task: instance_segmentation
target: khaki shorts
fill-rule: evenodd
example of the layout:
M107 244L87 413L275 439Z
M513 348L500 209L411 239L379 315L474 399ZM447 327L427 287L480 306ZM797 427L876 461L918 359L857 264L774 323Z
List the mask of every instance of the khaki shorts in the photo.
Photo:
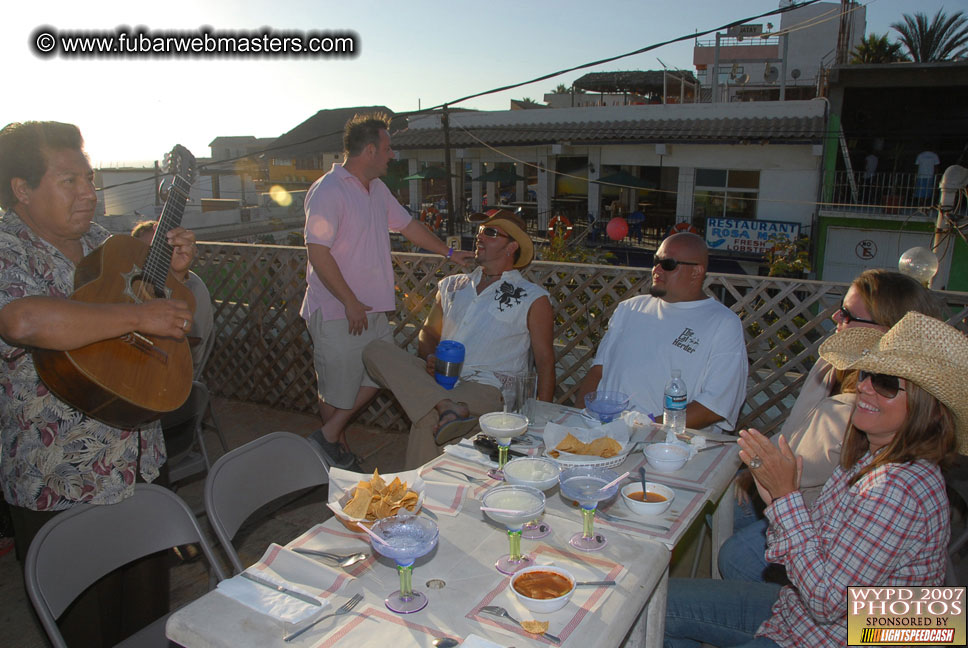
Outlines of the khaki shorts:
M311 316L307 324L314 348L314 367L316 372L319 399L339 409L352 409L361 386L379 387L366 372L362 359L363 347L375 340L393 341L392 332L385 313L368 313L368 328L359 336L348 333L348 324L346 319L324 321L318 309Z

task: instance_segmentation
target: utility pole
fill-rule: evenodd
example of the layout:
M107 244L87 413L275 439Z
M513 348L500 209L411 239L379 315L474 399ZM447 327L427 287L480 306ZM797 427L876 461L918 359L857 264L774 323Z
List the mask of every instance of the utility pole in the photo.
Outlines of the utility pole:
M443 105L442 122L444 138L444 154L445 170L447 174L446 181L446 192L448 209L447 232L450 236L456 234L456 217L458 209L454 199L453 184L451 174L451 153L449 131L449 126L448 105Z
M850 49L852 20L851 11L852 0L841 0L841 4L836 57L837 64L844 65L848 62L848 56Z

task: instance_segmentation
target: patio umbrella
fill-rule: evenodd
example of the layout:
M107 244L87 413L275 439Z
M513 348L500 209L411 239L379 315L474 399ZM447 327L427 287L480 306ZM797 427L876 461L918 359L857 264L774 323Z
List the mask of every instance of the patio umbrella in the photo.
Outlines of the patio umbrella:
M506 169L494 168L473 179L477 181L488 182L495 182L504 184L525 180L527 179L519 175L513 171Z
M637 177L626 171L622 170L602 177L597 180L592 181L601 184L609 184L638 189L651 189L655 188L654 184Z
M414 174L404 177L403 180L443 179L451 177L452 175L445 171L442 167L429 166Z

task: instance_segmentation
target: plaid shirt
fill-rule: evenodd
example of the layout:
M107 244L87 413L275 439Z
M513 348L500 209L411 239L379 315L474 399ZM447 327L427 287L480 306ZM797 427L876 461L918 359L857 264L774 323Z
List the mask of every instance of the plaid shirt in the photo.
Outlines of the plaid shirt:
M767 539L766 561L785 564L792 586L784 587L772 609L773 616L761 625L757 634L767 636L782 646L846 646L847 632L847 586L938 586L944 583L946 548L950 537L949 506L940 467L925 461L884 465L870 472L850 487L849 479L874 460L874 455L868 454L849 470L837 467L812 510L808 512L798 491L775 501L765 510L770 523Z
M31 354L22 348L12 346L0 337L3 368L0 377L0 477L5 499L13 505L38 511L67 509L79 502L113 504L132 494L140 454L140 470L145 480L154 481L167 456L160 425L156 422L135 430L116 429L89 417L52 395L36 373ZM37 237L12 210L0 217L0 308L19 298L37 295L67 297L73 292L74 264L47 242ZM86 255L107 238L109 232L93 223L81 240Z

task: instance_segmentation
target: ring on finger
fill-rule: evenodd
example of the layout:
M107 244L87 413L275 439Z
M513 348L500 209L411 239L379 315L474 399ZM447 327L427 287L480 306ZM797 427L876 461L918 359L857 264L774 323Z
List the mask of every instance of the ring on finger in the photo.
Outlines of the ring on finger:
M758 455L752 457L748 465L749 465L750 469L756 469L762 466L762 459Z

